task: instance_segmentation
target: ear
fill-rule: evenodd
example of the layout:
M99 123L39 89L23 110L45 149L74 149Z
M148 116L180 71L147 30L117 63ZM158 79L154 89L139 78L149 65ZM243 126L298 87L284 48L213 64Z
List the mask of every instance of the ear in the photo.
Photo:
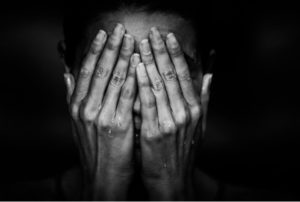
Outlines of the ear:
M68 103L70 103L71 96L74 90L75 84L74 78L72 74L70 73L70 69L67 65L65 61L65 57L66 47L65 42L62 40L60 40L57 45L57 48L60 58L65 69L64 78L65 83L67 91L67 95L66 98Z
M70 68L66 65L65 57L66 49L66 45L64 41L65 40L60 40L57 45L57 50L62 63L65 69L65 72L68 73L70 72Z
M201 103L203 115L202 123L203 135L204 133L206 128L207 114L209 101L210 95L210 89L212 81L213 73L212 74L213 67L215 62L216 54L215 50L211 50L209 54L209 58L205 68L207 70L205 71L202 79L201 98Z

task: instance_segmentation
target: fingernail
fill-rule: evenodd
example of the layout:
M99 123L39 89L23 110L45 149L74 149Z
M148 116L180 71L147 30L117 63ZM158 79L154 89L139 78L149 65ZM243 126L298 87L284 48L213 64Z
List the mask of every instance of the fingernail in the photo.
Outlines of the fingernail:
M103 30L99 30L99 31L96 37L96 40L100 42L101 41L106 40L106 38L107 36L105 31Z
M95 54L96 54L101 50L101 46L105 41L107 36L106 35L105 31L101 30L99 30L92 44L91 45L91 52Z
M133 67L137 67L137 66L140 62L140 55L136 53L132 55L131 59L131 63Z
M117 24L114 30L115 35L116 34L120 34L123 35L125 32L124 26L122 24L118 23Z
M124 37L124 43L123 48L126 49L130 49L132 46L133 39L131 35L127 34L125 34Z
M141 52L145 55L150 55L151 53L151 51L148 39L143 39L145 40L142 40L140 44Z
M150 30L150 37L156 40L160 40L161 38L160 34L157 28L158 27L152 27Z
M167 41L172 49L173 48L174 48L178 46L178 43L176 38L174 34L173 33L169 33L167 36Z

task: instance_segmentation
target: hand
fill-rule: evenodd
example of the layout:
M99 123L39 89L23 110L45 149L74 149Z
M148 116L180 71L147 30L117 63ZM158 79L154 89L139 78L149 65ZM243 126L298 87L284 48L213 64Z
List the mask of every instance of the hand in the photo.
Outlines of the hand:
M193 195L193 170L194 166L193 157L194 150L201 134L201 117L200 94L194 89L187 62L184 57L179 44L172 33L168 34L166 41L166 46L160 34L156 28L152 28L150 32L150 37L151 47L147 38L140 43L140 49L142 61L137 68L137 76L141 106L142 119L141 132L141 141L142 177L148 191L149 195L152 200L184 200ZM152 46L153 55L151 51Z
M73 76L68 73L66 81L68 93L70 100L70 111L72 118L75 131L76 140L79 148L84 175L84 199L93 200L109 199L110 200L125 199L127 191L133 172L132 160L133 154L134 132L132 114L132 110L134 99L136 93L135 74L135 69L140 60L139 54L133 54L134 44L134 40L132 36L125 34L125 30L123 26L118 24L115 28L112 34L108 39L104 31L100 30L96 37L91 44L90 48L82 63L80 71L75 85Z

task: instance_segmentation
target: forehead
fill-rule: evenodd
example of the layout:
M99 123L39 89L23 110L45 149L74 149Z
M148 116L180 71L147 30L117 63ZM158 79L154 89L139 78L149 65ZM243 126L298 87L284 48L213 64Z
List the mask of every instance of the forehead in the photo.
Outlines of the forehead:
M189 22L177 15L159 12L155 12L149 13L141 11L135 11L123 9L122 10L111 12L105 13L99 16L98 19L93 22L93 26L90 26L89 34L93 36L97 33L98 29L102 29L106 31L109 36L112 32L116 24L119 23L123 24L125 28L127 33L132 35L136 42L135 44L137 48L139 42L144 39L148 37L150 29L154 26L158 28L163 38L165 38L168 33L173 32L176 36L180 43L184 52L191 57L194 58L196 54L196 49L195 45L196 39L195 31ZM138 50L136 47L136 51Z

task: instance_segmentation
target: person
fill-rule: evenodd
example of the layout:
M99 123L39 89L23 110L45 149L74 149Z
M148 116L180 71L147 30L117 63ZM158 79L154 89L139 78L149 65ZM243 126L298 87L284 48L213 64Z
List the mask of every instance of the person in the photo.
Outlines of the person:
M107 11L101 12L97 19L86 28L86 33L91 33L85 39L81 40L82 46L71 45L67 29L65 33L65 47L66 63L71 72L65 75L71 116L80 152L84 175L83 198L88 199L106 199L113 200L126 199L130 184L133 178L134 162L140 166L139 173L149 199L154 200L176 200L195 199L196 191L194 179L194 153L202 133L204 107L201 103L201 92L203 98L207 96L211 75L203 71L199 49L196 45L197 37L194 24L178 14L161 10L151 11L149 5L143 6L124 1L119 5L113 5L114 11ZM70 46L75 47L73 59L68 52Z
M207 111L212 77L211 69L215 52L207 45L206 30L202 29L197 8L192 9L193 5L183 6L189 2L181 3L169 1L155 1L113 0L106 3L87 1L82 7L70 8L66 13L64 24L64 40L58 45L66 67L65 82L67 89L67 97L74 135L77 144L81 162L81 166L67 172L57 180L51 179L42 183L32 185L34 191L26 194L37 195L37 199L95 200L124 200L128 199L149 200L236 200L253 194L246 189L224 185L204 174L196 167L197 152L205 133Z

